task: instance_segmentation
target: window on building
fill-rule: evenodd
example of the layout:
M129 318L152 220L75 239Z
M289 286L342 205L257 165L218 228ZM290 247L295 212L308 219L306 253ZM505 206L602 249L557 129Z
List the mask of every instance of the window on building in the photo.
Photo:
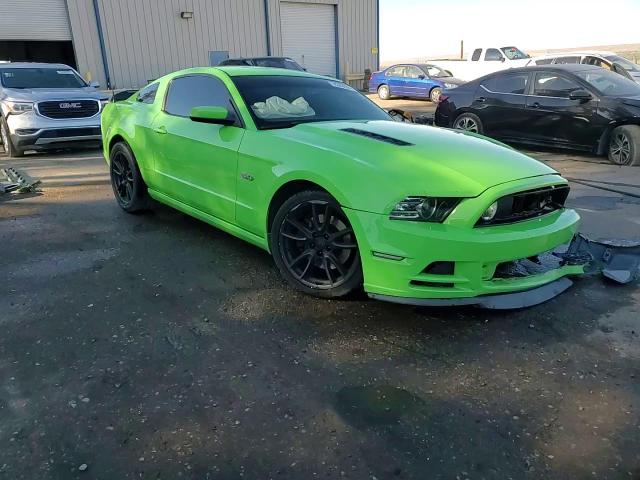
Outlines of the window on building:
M218 78L208 75L191 75L173 79L170 83L165 103L165 112L172 115L188 117L192 108L199 106L220 106L232 110L232 105L230 95L225 85Z

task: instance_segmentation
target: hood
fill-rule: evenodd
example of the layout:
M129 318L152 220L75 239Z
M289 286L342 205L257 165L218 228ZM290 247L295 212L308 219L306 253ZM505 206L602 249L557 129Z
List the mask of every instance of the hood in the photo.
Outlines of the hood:
M456 85L461 85L467 83L466 81L455 77L441 77L443 78L438 78L436 79L444 83L448 83Z
M340 121L301 124L289 129L270 130L271 134L318 148L326 159L326 169L338 169L349 174L367 184L369 189L375 192L374 185L386 185L395 196L420 195L463 197L475 197L495 185L531 177L558 173L544 164L495 141L461 132L433 127L390 121Z
M48 89L44 88L32 89L4 89L5 98L10 100L19 101L39 102L49 100L88 99L107 99L110 97L105 93L92 87L86 87L82 88L60 88Z
M505 61L509 64L509 68L514 68L527 66L532 60L532 58L524 58L526 59L507 60Z

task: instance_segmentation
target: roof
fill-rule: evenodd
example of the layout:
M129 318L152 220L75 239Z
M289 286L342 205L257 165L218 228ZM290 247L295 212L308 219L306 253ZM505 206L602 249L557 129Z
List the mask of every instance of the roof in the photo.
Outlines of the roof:
M7 63L3 63L1 67L12 68L47 68L70 69L71 67L65 64L51 63L26 62L9 62Z
M600 56L605 56L618 55L614 52L608 51L570 51L568 52L552 52L541 55L534 57L534 59L539 58L553 58L573 56L583 56L587 55Z
M541 71L567 71L571 72L588 71L603 71L602 67L592 65L580 64L551 64L547 65L528 66L503 70L494 73L522 72Z
M243 66L217 66L215 67L196 67L173 72L167 75L174 78L176 75L223 72L231 77L244 76L291 76L317 78L339 80L329 77L314 74L303 71L291 70L279 68L267 67Z
M293 60L289 57L283 56L256 56L254 57L232 57L225 60L225 61L230 60L259 60L278 59L286 59Z

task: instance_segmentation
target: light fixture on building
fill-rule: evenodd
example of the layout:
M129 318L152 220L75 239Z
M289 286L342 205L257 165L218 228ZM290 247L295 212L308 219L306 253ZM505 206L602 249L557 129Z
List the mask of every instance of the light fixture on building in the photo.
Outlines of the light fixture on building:
M183 11L180 13L180 17L183 19L189 19L193 18L193 11Z

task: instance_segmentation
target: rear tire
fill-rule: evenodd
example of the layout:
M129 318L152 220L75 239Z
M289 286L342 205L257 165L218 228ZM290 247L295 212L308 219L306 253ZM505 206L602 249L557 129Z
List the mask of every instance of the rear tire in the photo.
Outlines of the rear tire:
M430 92L430 101L437 104L439 101L440 97L442 94L442 89L439 87L434 87Z
M128 213L134 213L149 209L149 198L146 185L142 177L133 153L128 145L123 142L118 142L112 148L110 154L110 174L112 186L116 200L120 207Z
M8 126L6 120L2 117L0 117L0 138L2 142L4 150L8 157L13 158L17 157L21 157L24 155L24 151L17 148L13 145L10 135Z
M284 278L291 286L304 293L323 298L335 298L347 295L362 285L363 277L358 245L353 230L339 204L333 197L324 191L310 190L295 194L280 206L271 226L270 247L276 265Z
M378 88L378 95L381 100L389 100L391 97L390 90L388 86L389 85L380 85Z
M470 132L474 133L483 134L484 131L482 122L480 118L476 115L472 113L467 112L458 116L455 120L453 124L453 128L459 130Z
M612 132L609 146L608 155L609 161L617 165L626 166L633 166L640 165L640 126L636 125L625 125L615 128Z

